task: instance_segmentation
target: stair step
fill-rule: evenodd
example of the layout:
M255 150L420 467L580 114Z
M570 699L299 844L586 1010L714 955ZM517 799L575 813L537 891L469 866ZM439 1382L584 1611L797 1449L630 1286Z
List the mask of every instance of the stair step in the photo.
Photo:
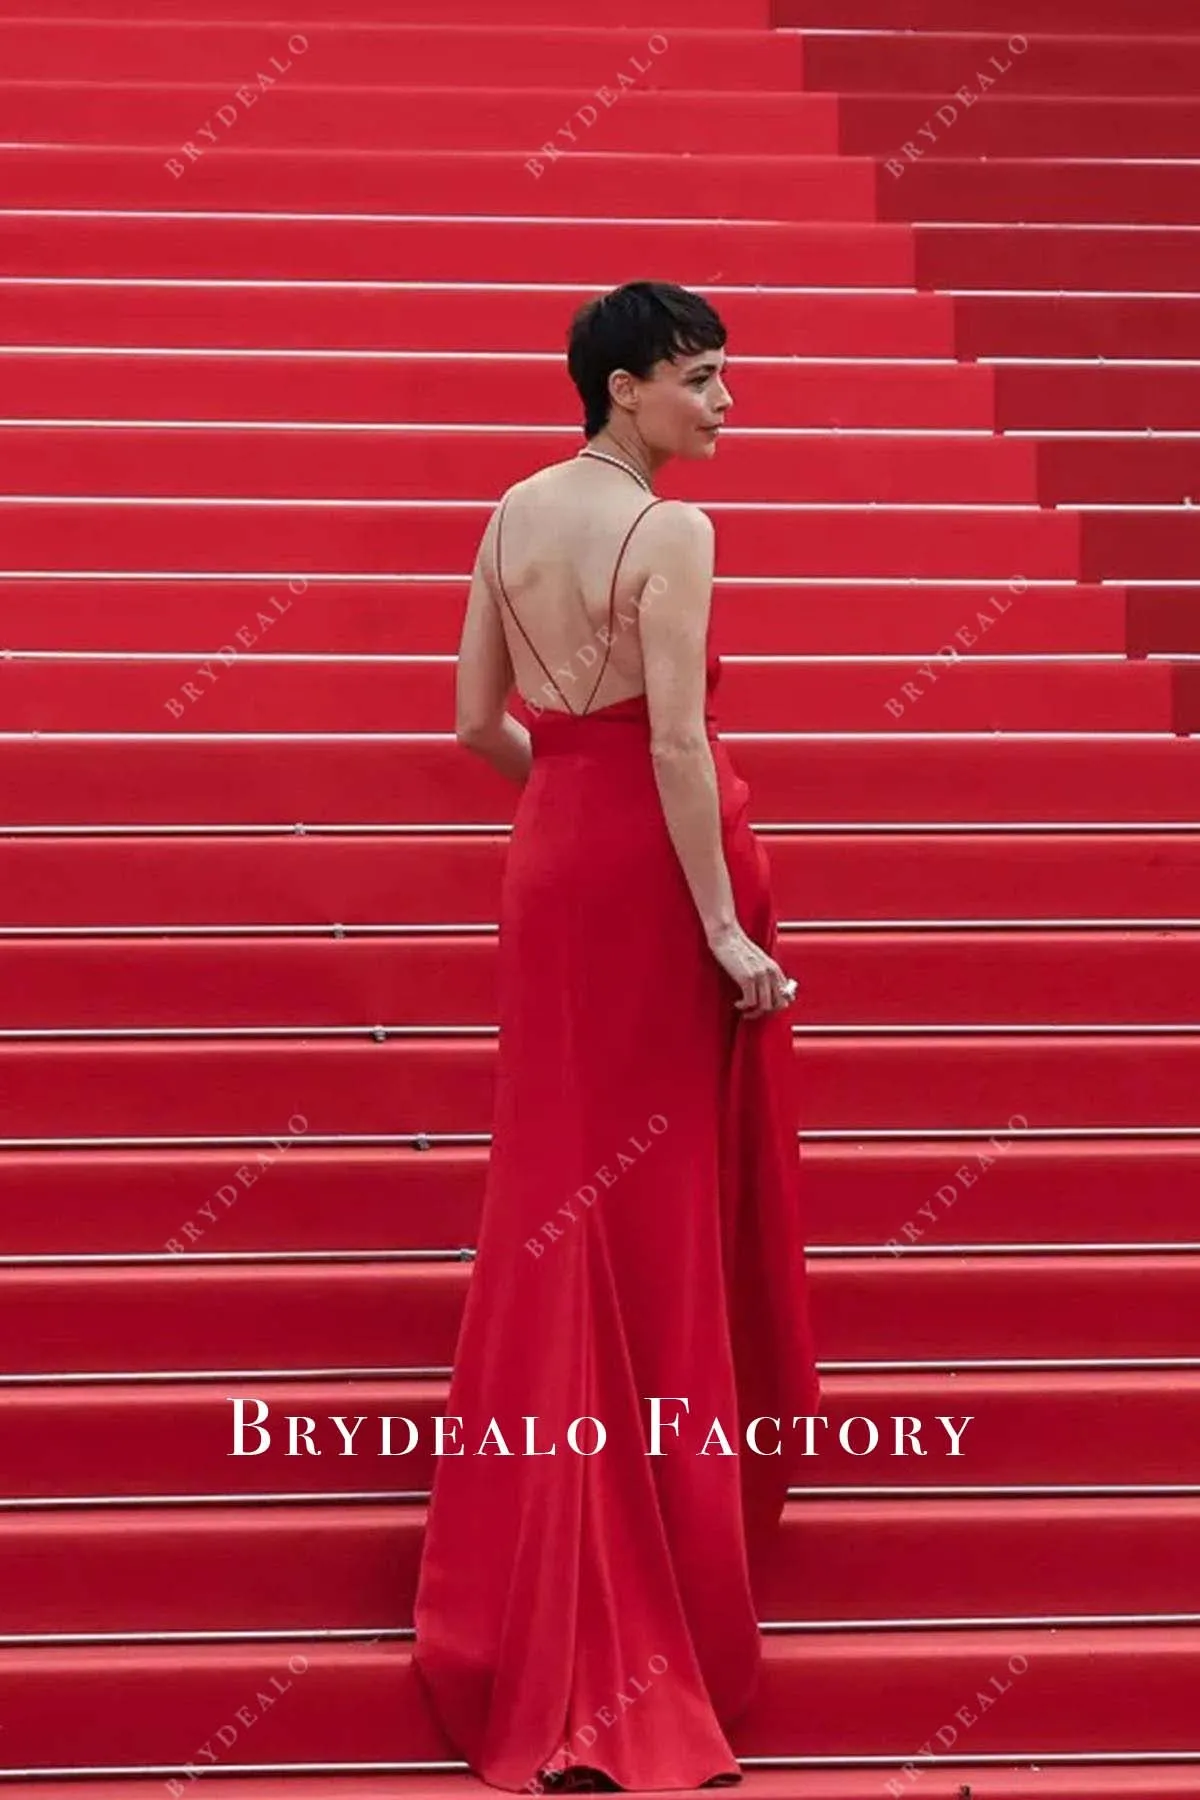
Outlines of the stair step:
M176 1261L163 1267L0 1269L0 1371L5 1375L139 1374L215 1370L417 1370L450 1368L471 1272L467 1262L202 1265L188 1262L186 1233L173 1238ZM815 1333L825 1363L1166 1358L1195 1351L1194 1302L1200 1255L1063 1255L821 1258L811 1270ZM219 1239L223 1202L214 1226L205 1217L196 1248ZM948 1216L931 1204L934 1220Z
M10 205L26 208L87 207L154 210L164 204L162 180L171 180L170 199L178 208L388 212L398 191L420 192L426 212L570 213L606 218L634 205L645 181L663 189L678 171L679 156L669 151L571 150L537 138L528 150L302 149L220 144L189 154L176 144L0 146L0 173ZM676 188L672 203L677 216L847 220L909 220L1189 224L1194 210L1195 162L956 156L916 162L900 150L890 158L828 154L733 155L696 150L688 156L694 184ZM546 111L546 130L555 130L554 115Z
M170 191L156 205L129 217L101 210L68 216L37 212L0 215L0 244L9 276L146 277L294 280L395 281L404 285L387 299L390 308L404 307L409 290L431 318L442 295L422 300L419 283L520 284L522 300L540 308L541 343L516 346L552 352L561 374L561 302L530 285L531 267L543 283L575 287L578 304L591 297L598 268L640 265L648 256L666 255L679 282L713 290L715 275L723 285L758 287L768 271L774 284L803 287L908 288L912 285L913 231L905 225L821 220L787 221L534 218L504 219L388 215L382 218L312 216L255 218L169 211ZM475 346L492 354L505 350L505 314L512 296L500 291L500 321L462 307L452 317L468 335L451 348ZM110 332L126 313L99 311L106 294L89 290L87 310L72 327ZM416 347L402 309L396 329L380 340L380 348ZM1159 230L1137 235L1165 257L1170 243L1180 252L1180 233ZM793 355L797 341L814 355L806 319L799 334L781 341L781 354ZM153 330L155 289L145 290L146 312L125 324ZM796 327L795 306L806 300L789 296L780 319ZM65 331L73 322L64 306L45 321ZM914 296L886 294L869 298L905 301L910 312ZM1128 231L1115 233L1114 253L1132 240ZM254 293L238 293L239 306L250 308ZM886 353L883 339L873 344L873 355ZM370 292L355 297L359 306L370 304ZM934 296L922 296L927 316Z
M956 28L920 31L897 29L835 30L829 33L795 33L795 41L803 47L803 87L847 94L884 92L951 95L964 84L977 100L986 90L977 78L973 90L969 84L982 63L992 83L1002 82L1005 94L1195 97L1200 85L1200 39L1195 32L1154 36L1140 20L1126 35L1040 31L1034 39L1022 41L1010 25L1001 29L1014 35L1003 42ZM778 39L786 45L790 33Z
M305 1143L307 1121L297 1117L270 1141L243 1147L0 1151L5 1207L0 1222L0 1255L59 1255L67 1244L75 1255L221 1256L272 1253L380 1252L397 1248L446 1252L476 1243L488 1147L415 1149L403 1143L372 1147ZM908 1250L944 1253L948 1245L1196 1243L1194 1197L1200 1172L1200 1138L1039 1139L1014 1115L1007 1133L971 1139L808 1141L800 1149L809 1244L888 1246L893 1264Z
M946 93L857 93L837 95L839 146L845 154L873 156L897 162L906 174L913 165L908 143L925 159L1016 156L1021 158L1110 157L1117 145L1122 158L1194 157L1200 144L1200 108L1194 98L1008 93L1001 90L988 92L985 107ZM655 108L666 96L639 95L643 113ZM73 106L64 118L65 128L75 131ZM1134 27L1135 35L1147 29L1144 19ZM999 29L1013 36L1012 21ZM995 52L1010 60L1010 50Z
M471 500L480 493L501 492L535 466L568 461L578 448L573 433L521 424L508 431L362 428L298 431L288 423L247 430L240 422L202 428L106 425L0 425L7 493L121 497L127 494L223 498L244 491L256 498ZM664 476L660 492L700 504L789 502L799 493L810 504L1021 504L1200 504L1196 437L1133 441L994 436L989 428L961 436L925 425L925 436L884 432L845 438L838 427L806 437L727 428L713 463L683 465Z
M967 221L1001 219L1029 222L1192 225L1195 221L1197 172L1194 150L1188 161L1083 160L999 155L976 158L959 154L919 162L898 146L882 167L878 191L881 218ZM1190 40L1200 80L1200 37ZM23 176L17 174L18 191L23 191Z
M506 837L486 833L385 835L365 830L341 834L129 836L43 835L0 837L6 927L68 929L247 926L287 929L408 925L429 929L432 921L495 928ZM1194 921L1200 917L1200 833L1156 833L1150 827L1142 833L1005 832L1002 837L968 832L823 831L773 835L767 841L780 917L787 921L1059 921L1095 917ZM799 961L807 957L808 934L795 940Z
M692 182L680 184L677 154L598 150L550 161L551 152L465 151L265 149L225 143L191 162L176 142L149 151L143 146L0 147L0 177L10 207L162 208L381 213L395 211L397 194L419 194L426 212L571 213L607 217L635 206L649 183L661 191L674 183L671 206L677 216L707 218L715 211L736 217L802 217L861 221L876 218L876 163L839 156L695 156ZM0 55L7 35L0 21ZM548 132L559 122L549 113Z
M787 578L799 567L820 578L994 580L1190 581L1200 562L1200 507L1048 509L1012 504L974 512L966 505L786 503L710 502L719 529L718 567L723 577ZM53 495L40 498L0 497L0 522L7 536L8 573L258 573L306 579L323 574L395 575L395 530L403 530L406 574L438 576L472 564L493 500L408 500L200 499L149 497L63 499Z
M1200 570L1200 506L1189 503L1179 507L1145 508L1126 511L1099 507L1080 513L1080 572L1085 579L1169 582L1180 579L1185 569Z
M451 663L328 662L292 663L279 656L237 661L150 658L134 662L24 658L0 662L0 704L8 731L63 731L314 732L446 731L453 728L455 671ZM719 697L722 725L727 731L786 731L802 720L805 731L936 731L1143 732L1172 729L1174 688L1181 673L1165 661L1060 662L956 660L951 649L920 664L907 659L866 663L730 662L723 668ZM997 647L1004 634L1003 615L993 600L984 617L996 621ZM269 629L287 636L286 615L269 610Z
M498 1015L497 944L494 929L462 936L434 928L391 937L272 934L171 937L0 939L0 1031L203 1029L313 1027L493 1025ZM1200 1017L1200 916L1192 930L967 930L782 932L778 959L802 984L804 1025L832 1027L998 1025L1195 1025Z
M563 379L560 359L547 353L523 361L462 361L450 355L374 356L239 356L189 352L98 352L81 358L68 352L0 351L6 418L262 421L424 425L545 426L579 429L579 398ZM993 370L948 362L778 360L738 364L736 404L756 430L782 426L792 429L993 431ZM1200 423L1200 371L1163 370L1105 371L1112 375L1138 375L1140 381L1109 384L1110 402L1090 371L1064 368L1057 389L1064 403L1056 418L1076 407L1086 428L1102 426L1106 408L1152 406L1160 424ZM1013 425L1020 425L1019 404L1036 405L1017 391L1010 400ZM577 446L560 432L555 444L565 453ZM408 441L408 429L388 436L396 447Z
M1095 1628L962 1631L954 1635L952 1655L939 1631L766 1638L759 1694L731 1734L736 1755L880 1755L912 1758L925 1731L963 1711L972 1754L1069 1753L1080 1744L1120 1753L1191 1748L1188 1696L1200 1661L1200 1630L1185 1627ZM14 1768L56 1768L64 1691L70 1691L80 1710L73 1728L80 1761L90 1765L195 1763L197 1750L239 1706L255 1722L230 1741L225 1759L239 1764L454 1759L431 1718L406 1646L395 1642L326 1644L287 1639L263 1645L144 1646L0 1651L0 1700L20 1691L21 1708L13 1706L6 1755ZM989 1710L963 1702L983 1689L994 1695ZM305 1694L302 1707L277 1704L289 1690ZM268 1708L246 1697L273 1685ZM860 1703L864 1690L878 1697L869 1710ZM1132 1682L1140 1698L1136 1710L1127 1703Z
M423 216L263 218L172 212L161 206L127 217L102 209L70 216L32 211L0 216L6 343L24 318L70 343L101 326L110 342L146 343L172 293L148 287L133 318L103 290L88 290L85 312L52 286L35 293L33 310L7 284L12 277L107 276L236 279L441 282L527 284L531 265L546 283L575 285L582 303L603 260L624 268L666 251L679 281L718 296L714 268L723 288L770 286L743 299L778 304L769 287L911 288L921 288L1046 289L1056 298L1075 289L1194 293L1200 282L1200 247L1195 234L1164 226L1093 225L939 224L813 220L670 220L538 218L469 220ZM935 293L832 296L803 292L787 299L777 353L834 354L813 336L835 306L875 305L864 355L921 354L905 348L895 321L928 316L952 304ZM483 331L477 307L455 307L448 316L459 332L448 348L539 348L560 357L561 309L555 297L528 290L495 293ZM506 344L509 309L514 299L541 309L539 343ZM379 337L379 348L415 347L410 327ZM201 290L182 320L215 303L216 294ZM249 290L235 296L248 325L257 295ZM393 309L411 296L404 288L386 299ZM941 354L954 355L951 339L941 339ZM356 297L359 309L370 305L370 290Z
M332 356L316 352L276 356L188 351L96 351L83 358L68 351L0 350L7 419L35 419L379 423L407 422L391 441L400 444L415 427L456 425L578 428L579 400L563 381L559 358L535 351L522 361L463 361L450 354ZM738 360L735 386L738 419L754 430L824 431L1121 431L1125 442L1101 448L1132 466L1131 452L1176 453L1179 446L1154 443L1149 432L1200 430L1200 366L998 366L875 359ZM751 442L734 431L725 445Z
M133 496L116 500L0 498L0 525L9 572L265 573L306 578L325 573L395 574L399 553L406 574L442 574L472 565L495 500L336 502L317 506L310 500L191 500ZM1200 509L1175 508L1175 514L1073 513L1012 504L984 511L913 504L884 509L867 503L797 505L712 502L718 533L718 571L725 576L781 577L803 570L810 576L974 578L999 581L1074 578L1188 580L1200 563ZM1079 569L1081 539L1095 569Z
M173 738L159 731L151 741L134 737L0 736L0 787L5 825L85 827L192 823L315 827L326 823L455 826L507 824L515 811L512 786L444 737L371 739L300 737L270 739L245 737ZM752 788L755 824L977 824L1166 823L1196 824L1200 739L1152 736L1100 738L884 734L878 736L762 737L746 733L728 743L737 771Z
M553 20L497 25L494 12L485 20L414 22L337 20L304 50L293 40L305 35L300 23L196 17L139 19L131 32L128 19L0 19L0 65L9 79L215 83L234 96L261 62L271 85L333 83L522 88L568 87L594 99L602 85L616 92L621 74L633 87L791 92L806 85L800 39L764 30L761 17L749 28L673 26L667 43L659 47L658 15L643 25L615 27L603 17L581 27L563 27L560 12ZM204 111L185 117L179 137L203 123ZM153 170L150 191L161 192L160 170ZM270 86L264 86L251 104L271 98ZM1163 76L1175 68L1174 55Z
M464 573L439 580L379 577L376 581L292 578L291 583L236 579L0 578L0 638L10 650L187 653L198 656L230 643L232 634L250 625L253 653L454 655L459 646ZM990 621L1003 610L1005 651L1011 655L1126 654L1126 613L1130 613L1133 654L1200 648L1200 589L1139 589L1127 596L1118 585L1006 582L994 588L918 581L871 584L751 583L719 576L714 586L711 625L714 646L724 655L827 655L902 656L923 660L943 649L989 653ZM288 618L286 636L250 623L263 610ZM731 661L725 678L731 686L739 678ZM1019 588L1021 605L1005 604Z
M402 86L403 68L393 68L394 83L278 83L267 107L256 112L252 127L254 145L310 151L319 144L348 149L503 150L526 159L548 140L564 155L579 151L744 154L750 132L774 136L793 153L834 155L840 151L836 95L626 87L619 106L572 86ZM184 163L218 143L232 142L241 117L226 84L171 80L148 88L145 83L68 81L0 81L0 99L11 143L55 141L60 144L149 144L179 158L184 138L192 144ZM1168 109L1180 117L1157 130L1144 105L1127 123L1150 141L1200 143L1200 110L1180 101ZM650 61L647 51L648 30L643 36L639 61ZM1115 117L1124 128L1126 115L1118 107Z
M59 1509L10 1513L0 1540L6 1631L13 1634L245 1630L375 1630L410 1625L426 1508L380 1503ZM1097 1608L1095 1570L1105 1568L1104 1610L1137 1614L1200 1611L1199 1500L1193 1496L1086 1498L808 1498L787 1504L777 1540L755 1579L760 1615L767 1622L860 1620L1085 1615Z
M987 107L957 105L943 94L680 90L634 86L622 91L620 108L571 87L348 85L307 81L302 85L279 84L253 121L254 145L306 149L325 142L347 149L503 149L527 158L548 141L563 155L600 152L745 154L749 142L771 143L791 154L840 154L909 161L905 150L917 112L931 127L919 140L921 158L938 161L947 156L1108 157L1118 142L1123 158L1193 157L1200 148L1200 108L1193 97L989 94ZM56 144L150 144L180 155L181 120L190 121L194 156L233 139L240 117L228 118L229 86L177 79L158 84L43 80L0 80L0 99L14 144L44 142L51 131Z
M397 8L394 0L306 0L288 18L293 25L395 24ZM654 22L697 25L714 28L733 28L745 24L747 8L743 0L655 0ZM438 0L406 5L406 21L458 26L495 24L493 0ZM206 23L232 12L226 0L163 0L155 7L155 19ZM556 0L513 0L506 13L513 26L558 25L562 11ZM588 15L597 24L620 26L646 11L642 0L595 0ZM254 20L264 23L278 20L278 0L238 0L236 11L238 23ZM85 0L87 18L128 21L128 0ZM76 18L80 10L80 0L39 0L40 19Z
M994 381L994 420L997 431L1117 431L1142 434L1141 444L1150 445L1152 431L1193 431L1193 421L1200 417L1200 365L1059 366L1004 364L987 367ZM1110 446L1114 452L1135 448L1128 437L1122 444Z
M198 272L175 286L130 282L102 264L94 278L41 281L0 277L0 335L6 344L270 350L403 352L406 356L431 352L544 353L557 346L572 313L590 297L585 288L487 289L467 283L440 289L432 279L407 286L379 286L396 278L380 273L375 287L333 265L298 287L276 267L260 278L268 285L244 288L228 278L205 284L201 257L190 256ZM741 355L793 355L796 341L812 356L947 358L953 355L955 304L947 295L914 292L797 294L775 291L728 293L709 283L707 289ZM1183 342L1192 326L1200 348L1200 302L1147 300L1146 341L1159 318L1154 308L1172 307L1172 336ZM870 286L880 286L883 263L877 263Z
M1080 225L989 222L971 224L916 224L913 228L917 285L923 289L1045 290L1061 305L1063 295L1109 290L1159 295L1176 289L1181 297L1194 296L1200 285L1200 233L1161 226L1135 227L1114 223ZM1057 98L1045 103L1056 108L1063 103ZM1163 101L1151 102L1156 111Z
M8 1387L0 1423L7 1497L221 1494L225 1496L426 1492L435 1468L433 1419L447 1409L445 1381L235 1377L224 1380ZM824 1374L821 1413L828 1425L813 1424L814 1455L803 1462L806 1486L953 1487L1004 1484L1195 1483L1193 1440L1200 1425L1200 1370L980 1371L961 1364L956 1373ZM498 1425L511 1449L523 1451L527 1428L515 1411ZM461 1427L458 1440L472 1455L489 1421ZM340 1416L354 1434L351 1453L335 1421ZM389 1429L390 1454L385 1454L384 1416L402 1421ZM296 1454L288 1454L291 1418L297 1420ZM547 1417L534 1447L548 1449ZM24 1709L4 1708L12 1726ZM802 1449L806 1430L802 1424L792 1441ZM247 1431L234 1434L239 1409ZM737 1436L736 1421L721 1422Z
M48 426L0 427L0 451L8 494L237 496L333 499L463 499L500 492L537 466L571 460L579 446L574 433L521 425L506 432L360 429L298 431L284 424L247 431L234 424L205 429ZM1108 445L1056 445L977 434L843 438L837 431L801 439L731 432L723 434L713 462L671 471L658 489L666 496L702 501L789 502L802 493L808 502L1029 503L1039 499L1039 467L1045 464L1047 490L1080 489L1081 498L1114 486ZM1195 447L1187 441L1115 447L1132 465L1129 498L1181 498L1197 481Z
M1184 0L1076 0L975 0L970 13L973 32L1104 35L1145 33L1184 36L1200 29L1195 9ZM820 0L774 0L772 17L775 26L802 26L814 31L886 29L892 31L945 32L960 29L964 13L959 0ZM52 0L51 13L66 5L68 0ZM531 0L521 0L523 16Z
M1127 601L1128 648L1131 656L1171 651L1200 654L1200 591L1195 588L1158 588L1148 585L1129 593Z
M964 358L1001 357L1047 357L1200 359L1200 294L1159 297L1135 293L1117 300L1105 295L964 295L955 301L957 353ZM931 279L924 269L922 279Z
M378 1043L366 1024L355 1038L123 1039L0 1043L0 1135L3 1139L276 1136L298 1115L312 1134L477 1134L491 1128L496 1044L494 1037L396 1036ZM805 1094L803 1124L807 1130L995 1130L1013 1116L1040 1130L1195 1128L1200 1065L1200 1033L1192 1029L1158 1032L1019 1031L977 1036L949 1028L933 1033L855 1031L795 1037L795 1054Z

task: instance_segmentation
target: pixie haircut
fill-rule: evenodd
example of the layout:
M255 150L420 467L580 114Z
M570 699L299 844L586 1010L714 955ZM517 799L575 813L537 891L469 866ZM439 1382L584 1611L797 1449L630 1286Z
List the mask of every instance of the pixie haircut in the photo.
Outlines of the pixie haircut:
M655 362L724 347L728 332L716 311L698 294L671 283L634 281L585 303L574 316L568 334L568 371L584 405L584 435L590 439L607 425L611 404L607 379L614 370L624 369L639 379L647 379Z

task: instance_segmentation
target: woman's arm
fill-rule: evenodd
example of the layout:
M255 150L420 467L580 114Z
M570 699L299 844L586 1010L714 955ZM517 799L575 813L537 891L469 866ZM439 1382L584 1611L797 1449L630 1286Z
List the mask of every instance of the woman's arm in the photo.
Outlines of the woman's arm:
M639 628L651 731L651 754L664 817L714 957L742 990L736 1008L747 1021L777 1009L790 999L785 971L767 951L748 936L739 923L722 838L718 782L705 721L708 629L714 559L712 522L697 506L673 501L650 514L656 528L649 547L653 569L639 602Z
M496 599L490 585L487 560L494 531L495 513L482 538L473 571L459 647L456 674L456 736L459 743L478 754L507 778L523 784L532 765L530 732L506 708L507 697L513 686L514 675Z
M684 502L670 502L650 515L653 525L647 548L653 569L639 603L639 631L651 734L651 756L665 820L710 944L738 923L722 839L717 778L705 721L707 641L714 559L714 535L711 521L699 508Z

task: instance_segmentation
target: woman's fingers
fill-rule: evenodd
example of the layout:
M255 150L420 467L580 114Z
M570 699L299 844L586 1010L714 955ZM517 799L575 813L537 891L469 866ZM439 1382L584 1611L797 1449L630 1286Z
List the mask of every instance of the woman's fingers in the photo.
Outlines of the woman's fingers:
M782 966L765 952L761 952L759 967L743 971L739 979L741 994L736 1008L747 1018L756 1018L790 1004L795 995L797 984L788 978Z
M773 1002L770 976L768 970L760 969L750 979L749 1003L744 1016L751 1018L760 1017L763 1013L772 1009Z
M790 1004L796 991L796 984L788 978L780 965L768 958L763 967L742 977L741 984L742 991L738 1006L746 1018L756 1018Z
M758 983L758 977L756 972L748 972L742 979L742 996L739 1005L747 1017L756 1016L760 1001L760 995Z

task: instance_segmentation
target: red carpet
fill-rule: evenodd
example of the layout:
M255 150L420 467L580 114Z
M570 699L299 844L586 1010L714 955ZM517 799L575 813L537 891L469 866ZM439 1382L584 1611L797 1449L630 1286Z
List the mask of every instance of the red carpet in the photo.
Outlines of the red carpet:
M699 501L717 523L721 722L771 850L787 965L805 984L795 1016L815 1324L830 1413L759 1589L766 1679L735 1743L751 1800L1193 1800L1200 1792L1200 1329L1200 187L1200 14L1184 0L793 0L598 0L574 26L556 0L314 1L294 19L265 0L8 0L0 6L0 470L0 1595L0 1779L7 1794L95 1800L209 1789L224 1800L437 1800L479 1791L424 1712L408 1654L430 1455L342 1457L334 1416L439 1412L470 1267L491 1118L497 886L513 795L452 743L453 656L476 538L502 488L580 441L563 332L583 297L641 276L701 287L729 324L730 429L712 467L670 469L661 491ZM231 1396L269 1404L270 1450L231 1458ZM893 1418L921 1420L920 1454L893 1455ZM286 1456L286 1414L312 1419L312 1449ZM953 1458L940 1419L969 1422Z

